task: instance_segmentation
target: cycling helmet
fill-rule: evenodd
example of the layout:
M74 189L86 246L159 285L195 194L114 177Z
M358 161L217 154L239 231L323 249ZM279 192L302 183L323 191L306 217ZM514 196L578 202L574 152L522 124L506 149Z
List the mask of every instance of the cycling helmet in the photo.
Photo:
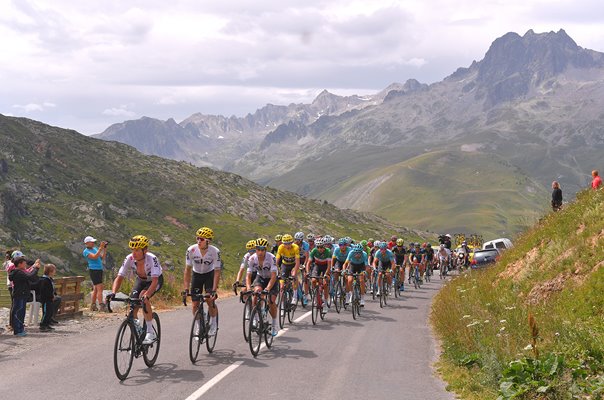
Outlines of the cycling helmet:
M336 243L336 239L335 237L331 237L330 235L330 238L331 244L335 244Z
M367 239L368 244L369 243L372 243L376 240L372 238L368 238L370 239Z
M432 247L431 243L428 242L426 246L427 248L431 248Z
M289 244L293 243L294 239L290 234L284 234L282 238L282 242L285 244Z
M134 250L135 249L144 249L148 247L149 245L149 239L145 236L141 235L137 235L133 237L132 237L129 242L129 248Z
M396 237L398 236L392 235L391 237L391 241L396 242L398 238Z
M302 232L296 232L294 236L294 239L297 240L303 240L304 238L304 233Z
M251 240L246 243L246 248L248 251L254 249L256 246L256 242L255 240Z
M378 247L380 246L380 242L381 241L377 240L375 241L374 242L374 247Z
M464 240L462 243L462 245L467 245L467 241Z
M403 246L404 242L405 241L401 238L396 240L396 245L399 246Z
M362 240L360 243L361 246L363 247L367 246L368 242L366 240Z
M266 239L262 238L259 238L254 241L256 249L260 249L262 250L266 249L268 245L268 241Z
M317 247L324 246L324 242L322 238L319 238L315 240L315 246Z
M282 241L282 235L278 234L274 237L275 242L276 241Z
M199 229L198 229L196 233L196 236L202 238L213 240L214 238L214 234L213 230L207 227L203 227Z
M384 241L382 242L380 242L379 248L382 249L387 249L388 246L386 242Z
M346 245L348 244L348 240L347 242L346 238L341 238L338 240L338 244L339 246Z
M363 252L363 248L361 244L357 244L352 247L352 252L358 253Z
M448 237L450 239L453 237L449 234L445 234L445 237Z
M348 237L343 238L346 240L347 244L351 244L352 240L351 238L347 236Z
M427 244L425 241L422 245L423 249L424 248L428 245Z
M315 235L311 233L307 234L307 237L306 237L308 241L314 241L315 239Z

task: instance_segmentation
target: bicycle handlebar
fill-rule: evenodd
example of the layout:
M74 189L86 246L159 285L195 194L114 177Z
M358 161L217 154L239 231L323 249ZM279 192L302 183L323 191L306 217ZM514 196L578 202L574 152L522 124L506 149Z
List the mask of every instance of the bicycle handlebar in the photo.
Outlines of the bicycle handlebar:
M140 305L138 306L142 305L143 309L143 312L146 312L146 308L145 304L142 299L138 298L117 298L111 295L107 295L105 299L106 301L107 311L110 313L114 312L113 311L111 307L111 303L112 301L117 302L123 302L129 304L134 304L135 306Z
M186 301L187 297L192 297L190 298L194 301L200 301L201 299L205 300L212 297L218 298L217 292L212 292L208 294L202 294L197 291L193 293L189 293L188 291L184 291L180 294L183 296L183 305L187 307L187 303Z

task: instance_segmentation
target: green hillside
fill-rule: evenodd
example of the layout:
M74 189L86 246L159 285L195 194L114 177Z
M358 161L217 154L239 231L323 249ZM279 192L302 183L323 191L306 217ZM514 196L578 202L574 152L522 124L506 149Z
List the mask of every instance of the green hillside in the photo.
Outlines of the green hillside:
M0 239L2 247L22 249L27 255L55 263L62 274L84 273L85 263L81 256L83 236L90 235L111 242L109 249L117 266L127 253L127 239L138 232L149 236L153 243L151 250L174 269L174 275L169 281L174 286L182 274L186 246L194 242L195 229L205 225L212 227L216 235L215 242L223 252L227 277L237 271L246 241L261 235L271 237L278 233L301 231L354 237L383 236L396 232L411 239L421 234L390 225L374 215L342 210L325 202L306 199L296 194L263 187L236 175L142 154L131 147L120 143L103 141L27 119L0 116Z
M604 395L604 222L604 191L590 191L580 192L576 200L559 213L550 213L517 240L513 249L507 251L495 267L482 271L474 271L455 279L438 294L433 305L432 322L442 342L443 353L440 363L440 370L450 387L465 399L602 399Z
M518 169L496 155L488 153L463 151L431 151L395 164L367 170L331 186L315 195L342 207L371 211L388 219L392 222L405 225L409 224L433 231L465 232L469 229L486 237L507 236L520 232L535 221L547 205L549 195L544 188Z

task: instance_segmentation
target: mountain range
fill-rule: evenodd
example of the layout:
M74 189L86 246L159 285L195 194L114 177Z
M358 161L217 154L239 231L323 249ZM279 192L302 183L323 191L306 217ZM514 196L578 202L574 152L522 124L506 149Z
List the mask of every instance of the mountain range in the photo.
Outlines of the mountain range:
M182 274L185 250L195 239L195 231L201 226L213 227L216 237L214 243L221 249L228 275L237 271L248 240L261 236L271 239L275 234L299 231L361 238L370 236L385 237L395 232L411 240L433 235L397 227L372 214L341 210L328 202L309 199L292 193L261 186L238 175L140 153L135 148L121 143L104 141L28 119L0 116L0 240L5 248L20 248L27 256L56 264L62 274L84 273L85 262L81 255L83 238L88 235L110 241L109 250L117 267L128 251L128 239L135 234L146 234L152 241L151 251L175 271L168 284L174 289Z
M248 177L262 184L297 192L309 197L326 199L340 206L374 211L396 223L407 224L420 220L420 227L437 230L468 229L491 235L509 235L521 230L539 216L549 205L548 187L553 180L559 180L567 199L588 183L590 170L603 166L600 154L604 148L604 54L578 46L564 30L538 34L530 30L523 35L508 33L494 41L482 59L456 71L441 81L428 85L413 80L389 86L373 101L358 107L338 108L338 112L309 114L314 118L289 118L256 137L242 155L233 153L221 160L222 168ZM123 141L118 134L112 139Z

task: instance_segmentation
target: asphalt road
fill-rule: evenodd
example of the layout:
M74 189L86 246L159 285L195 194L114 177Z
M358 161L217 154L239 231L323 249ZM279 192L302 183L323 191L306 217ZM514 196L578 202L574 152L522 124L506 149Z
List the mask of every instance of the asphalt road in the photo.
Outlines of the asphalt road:
M437 357L435 345L428 323L431 300L442 284L437 278L418 290L408 289L399 300L391 297L388 307L380 309L379 302L368 300L359 319L353 320L349 310L338 314L332 308L324 320L313 327L309 313L299 308L295 316L301 320L279 333L271 349L263 348L257 358L253 358L242 336L241 321L242 305L234 298L219 300L220 314L220 328L215 351L210 356L202 346L200 358L196 365L191 364L188 355L188 341L191 313L183 308L161 313L162 339L159 357L154 368L147 368L142 359L136 359L127 381L120 382L114 374L112 356L114 341L121 315L112 316L105 326L82 332L70 331L69 325L60 327L56 333L37 333L33 328L25 339L5 335L0 338L0 387L7 398L32 399L114 399L118 398L173 399L206 399L245 398L251 395L263 398L314 399L455 399L444 389L445 385L435 374L431 366ZM35 344L27 351L7 351L14 346L26 346L25 340Z

